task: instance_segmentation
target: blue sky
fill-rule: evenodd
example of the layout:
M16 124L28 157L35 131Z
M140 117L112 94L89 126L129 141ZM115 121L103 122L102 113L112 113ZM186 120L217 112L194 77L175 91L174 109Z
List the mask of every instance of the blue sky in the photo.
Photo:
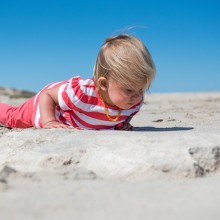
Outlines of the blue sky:
M68 79L75 75L80 75L86 78L91 76L97 54L106 37L120 33L129 26L138 26L127 32L138 37L143 41L150 51L157 68L157 74L150 91L154 93L175 92L197 92L220 91L220 0L170 0L164 1L156 0L152 1L145 0L127 1L115 0L109 1L97 0L89 1L59 0L0 0L0 86L5 86L34 91L38 91L48 83Z

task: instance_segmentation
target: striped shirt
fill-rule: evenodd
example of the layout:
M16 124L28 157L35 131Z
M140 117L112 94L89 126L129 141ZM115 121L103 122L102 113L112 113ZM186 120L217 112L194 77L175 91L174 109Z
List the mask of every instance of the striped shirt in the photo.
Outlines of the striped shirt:
M97 93L93 78L84 80L78 76L65 81L57 83L52 83L47 86L41 91L36 95L34 105L34 112L32 120L35 127L42 127L42 126L39 108L39 94L43 91L47 89L51 88L55 86L59 86L58 95L58 106L56 106L55 113L56 119L61 122L74 128L85 129L111 129L118 128L123 125L123 123L134 115L141 109L142 101L129 109L121 110L121 114L117 121L111 121L107 118L103 104L98 92ZM109 116L113 118L117 116L120 109L115 106L111 106L106 104L106 108L108 108Z

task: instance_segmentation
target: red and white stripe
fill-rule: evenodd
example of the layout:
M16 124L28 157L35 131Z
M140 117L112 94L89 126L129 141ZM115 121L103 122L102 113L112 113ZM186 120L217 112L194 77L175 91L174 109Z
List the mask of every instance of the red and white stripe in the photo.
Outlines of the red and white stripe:
M55 86L59 86L58 97L59 106L56 107L55 113L57 120L63 123L75 128L86 129L114 129L115 126L125 121L128 117L137 113L140 109L142 103L140 103L127 110L122 110L119 119L115 122L109 120L106 115L103 107L102 102L95 87L93 79L88 79L84 80L78 76L70 79L70 80L57 83L53 83L48 85L42 90L38 94L35 99L34 112L33 119L35 127L42 127L40 116L39 105L39 94L43 91L47 89L51 88ZM110 117L116 117L118 113L119 109L117 107L107 106L109 113Z

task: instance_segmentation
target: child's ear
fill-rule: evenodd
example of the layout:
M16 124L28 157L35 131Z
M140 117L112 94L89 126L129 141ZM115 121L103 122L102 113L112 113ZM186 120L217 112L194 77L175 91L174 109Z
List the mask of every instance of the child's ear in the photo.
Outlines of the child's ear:
M100 77L98 80L99 88L104 91L107 91L108 87L108 82L106 78L104 77Z

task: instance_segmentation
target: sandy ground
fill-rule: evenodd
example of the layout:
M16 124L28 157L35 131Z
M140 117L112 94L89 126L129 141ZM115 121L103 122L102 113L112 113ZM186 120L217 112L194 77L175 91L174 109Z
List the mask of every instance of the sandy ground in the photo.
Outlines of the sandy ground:
M149 219L158 220L186 220L209 220L220 219L220 97L220 93L184 93L180 94L146 94L145 103L139 114L131 121L135 127L134 131L80 131L72 129L11 129L0 127L0 220L60 219L117 220ZM19 104L25 100L4 94L0 96L0 100L8 103Z

